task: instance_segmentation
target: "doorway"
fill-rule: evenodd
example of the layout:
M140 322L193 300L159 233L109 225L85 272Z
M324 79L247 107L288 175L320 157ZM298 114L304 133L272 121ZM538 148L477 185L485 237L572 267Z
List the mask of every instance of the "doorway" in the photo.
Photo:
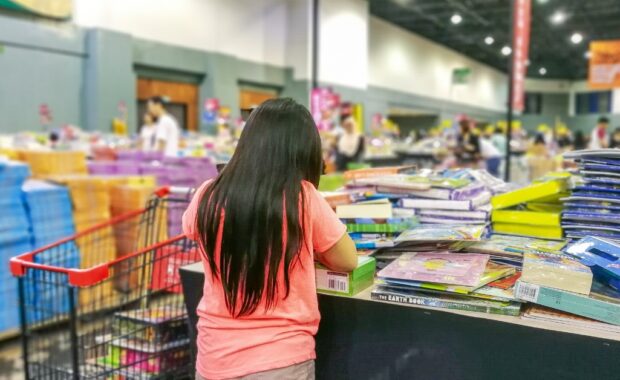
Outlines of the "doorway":
M137 83L137 95L138 125L141 126L143 121L142 118L146 110L146 104L149 98L155 96L165 96L169 98L170 102L166 107L169 113L173 115L177 120L182 129L190 131L197 131L198 127L198 109L199 95L198 86L188 83L167 81L145 78L138 78Z

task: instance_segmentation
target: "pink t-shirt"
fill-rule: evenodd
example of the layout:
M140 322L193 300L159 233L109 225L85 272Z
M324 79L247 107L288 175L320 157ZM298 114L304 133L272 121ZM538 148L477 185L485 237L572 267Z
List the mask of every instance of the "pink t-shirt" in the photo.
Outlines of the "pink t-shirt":
M202 257L205 270L204 294L197 310L199 320L197 326L198 333L197 344L198 350L196 368L199 374L208 379L227 379L289 366L316 358L314 336L317 332L320 319L315 283L314 252L324 252L333 247L346 232L346 228L311 183L303 181L306 219L304 233L307 244L302 246L299 263L293 265L290 275L290 291L288 297L284 298L283 266L281 266L279 276L279 300L275 307L267 311L263 302L253 314L234 319L228 311L221 283L213 279L208 262ZM196 229L196 215L201 196L209 182L205 182L196 193L183 217L183 232L191 239L198 240ZM215 254L217 263L220 243L218 242ZM221 232L218 238L221 243Z

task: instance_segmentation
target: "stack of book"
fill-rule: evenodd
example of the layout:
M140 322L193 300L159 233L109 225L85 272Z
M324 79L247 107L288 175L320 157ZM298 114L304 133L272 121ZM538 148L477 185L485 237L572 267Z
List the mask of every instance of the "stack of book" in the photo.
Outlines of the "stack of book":
M509 291L505 292L506 287L500 280L514 275L516 270L512 267L491 262L489 255L473 253L469 254L444 251L435 252L405 252L378 273L379 283L372 291L371 297L376 300L422 305L423 306L510 315L519 315L520 303L515 302Z
M493 209L491 217L493 232L497 233L547 239L563 239L563 233L561 219L562 204L559 200L567 195L569 174L565 173L558 173L533 182L531 185L493 197L491 201Z
M21 194L21 188L23 183L30 174L30 170L27 165L13 161L0 161L0 206L2 210L0 214L0 263L0 297L3 301L4 308L0 308L0 331L14 329L19 326L17 291L17 281L11 275L9 271L8 262L11 257L28 252L32 250L30 228L26 210Z
M588 236L595 236L613 239L620 239L620 151L616 149L604 149L602 150L589 150L572 152L565 154L565 158L575 160L578 165L581 182L574 187L570 195L564 199L564 209L562 215L562 225L568 238L578 239Z

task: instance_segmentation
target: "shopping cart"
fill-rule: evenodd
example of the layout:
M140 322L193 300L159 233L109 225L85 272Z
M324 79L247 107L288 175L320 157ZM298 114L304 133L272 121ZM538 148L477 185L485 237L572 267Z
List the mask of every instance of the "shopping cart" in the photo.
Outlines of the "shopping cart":
M32 379L177 379L191 374L189 339L178 271L178 267L200 260L195 243L178 234L182 209L186 208L191 195L189 189L159 189L144 209L128 213L45 247L11 259L11 271L18 279L25 378Z

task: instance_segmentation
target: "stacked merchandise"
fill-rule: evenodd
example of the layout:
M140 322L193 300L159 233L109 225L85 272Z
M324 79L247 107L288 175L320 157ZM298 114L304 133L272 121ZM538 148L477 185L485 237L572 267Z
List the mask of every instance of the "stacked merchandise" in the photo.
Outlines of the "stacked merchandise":
M33 177L38 178L43 178L56 175L79 174L87 174L87 169L86 156L83 152L77 151L37 151L25 150L18 152L21 161L28 163L31 168Z
M187 326L187 315L184 308L159 306L153 308L132 310L115 313L112 328L112 336L103 338L109 339L107 356L98 358L96 364L115 369L118 375L128 379L141 379L174 378L189 368L191 359L190 350L190 341Z
M69 191L66 187L39 180L28 180L22 187L24 199L26 203L33 236L34 249L40 248L64 238L74 235L75 228L73 223L71 201ZM32 274L37 277L32 283L36 288L30 293L36 298L28 303L46 305L46 307L37 309L28 315L33 318L29 323L44 321L69 310L69 300L66 292L61 291L58 284L65 281L64 276L48 272L36 271ZM36 257L36 261L63 267L74 268L79 267L80 257L79 249L75 243L67 243L63 251L41 253Z
M564 158L573 159L577 162L581 179L572 190L571 195L564 199L564 210L562 216L562 224L568 238L578 239L588 236L595 236L612 239L620 239L620 152L616 149L606 149L608 150L580 151L566 153Z
M491 202L493 208L492 215L492 227L494 233L514 235L546 239L563 239L563 232L560 221L562 206L560 199L566 196L568 187L569 174L565 173L558 173L535 181L530 185L517 190L494 196Z
M563 249L565 254L546 255L530 253L526 254L524 259L523 274L516 287L515 294L517 298L545 307L587 318L586 322L598 321L620 326L620 246L617 242L595 237L587 237ZM555 319L564 314L556 313ZM594 322L594 326L601 327Z
M30 170L27 165L13 161L1 161L0 166L0 206L2 210L0 214L0 294L4 307L0 308L0 332L15 329L19 326L17 299L17 281L10 275L8 261L12 257L32 250L30 228L26 209L22 198L21 191L22 184L30 174Z
M480 241L484 230L484 226L460 226L434 225L414 228L403 233L397 238L395 247L387 250L401 253L378 273L379 283L372 291L371 297L376 300L396 302L451 309L509 315L519 315L521 303L516 302L509 289L515 280L516 269L512 266L495 262L489 254L457 252L456 247Z

